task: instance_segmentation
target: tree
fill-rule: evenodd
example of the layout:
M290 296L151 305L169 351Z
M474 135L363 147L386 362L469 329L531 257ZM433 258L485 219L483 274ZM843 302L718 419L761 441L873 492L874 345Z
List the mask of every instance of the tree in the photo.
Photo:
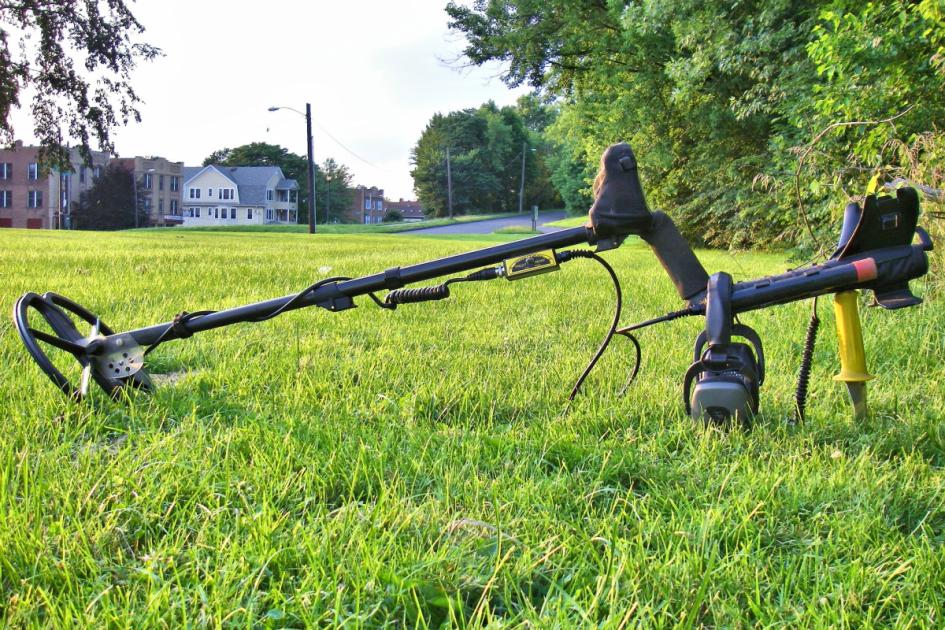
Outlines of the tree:
M389 209L385 212L383 219L384 222L398 222L403 221L403 215L401 211L395 208Z
M354 198L354 192L352 187L353 177L348 167L339 163L332 158L327 158L316 172L316 204L319 214L319 220L328 215L328 222L341 222L345 220L345 213L351 208Z
M70 170L68 143L73 141L87 164L91 164L91 145L94 140L103 151L115 152L110 133L117 125L141 121L137 106L141 101L131 86L131 74L138 62L152 59L160 54L159 49L132 39L145 31L122 0L95 1L67 0L44 2L37 0L6 0L0 4L0 143L12 144L16 135L11 120L12 111L21 107L21 96L28 90L32 91L31 105L35 133L42 147L40 158L45 166Z
M645 2L604 2L597 0L478 0L447 5L451 28L466 36L465 57L474 64L503 63L503 79L510 85L529 84L557 103L559 114L544 133L556 146L549 161L553 180L570 208L587 201L588 184L604 147L627 139L639 154L650 204L670 211L686 234L720 246L804 240L792 182L798 154L830 122L882 120L913 104L913 112L892 124L842 127L816 147L817 167L806 170L803 192L816 225L833 232L836 215L852 190L861 191L876 166L898 158L894 147L910 144L944 116L943 63L945 56L945 11L940 0L864 3L853 0L753 0L737 3L720 0L653 0Z
M133 175L130 171L115 165L109 165L89 190L83 192L73 212L74 218L74 227L91 230L117 230L135 227L135 202L137 198L138 226L148 226L148 214L144 206L144 200L149 191L145 190L142 183L138 184L137 197L134 189L135 184Z
M424 207L433 209L434 216L445 216L448 212L446 148L450 149L450 165L453 188L453 206L456 213L476 213L517 210L521 171L522 150L530 152L529 135L521 117L515 107L499 108L490 101L478 108L434 115L422 133L411 153L411 161L414 167L411 173L419 200ZM536 172L536 161L526 157L526 188Z

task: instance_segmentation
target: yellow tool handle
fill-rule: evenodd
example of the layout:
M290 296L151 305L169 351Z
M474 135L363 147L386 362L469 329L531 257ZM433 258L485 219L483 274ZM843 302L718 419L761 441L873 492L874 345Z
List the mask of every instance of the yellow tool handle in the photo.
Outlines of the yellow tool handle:
M865 382L876 378L868 373L867 368L861 326L858 312L857 291L851 290L837 293L834 298L834 305L839 347L841 370L834 380L845 382Z

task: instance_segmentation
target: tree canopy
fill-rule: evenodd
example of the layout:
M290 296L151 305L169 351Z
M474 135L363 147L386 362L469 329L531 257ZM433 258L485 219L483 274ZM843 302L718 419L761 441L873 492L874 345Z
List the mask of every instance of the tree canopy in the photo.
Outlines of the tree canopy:
M527 205L536 204L546 207L557 198L551 186L547 184L548 174L540 150L545 144L540 132L554 114L529 101L531 118L526 120L519 108L510 106L500 108L491 101L477 108L433 115L411 152L412 172L415 189L424 208L432 209L434 216L447 216L448 210L447 148L449 151L454 213L459 214L517 210L521 184L523 151L525 158L525 197ZM538 131L531 131L526 123L534 125Z
M842 209L847 196L862 190L876 168L904 166L895 146L912 143L945 114L943 4L939 1L868 3L840 0L826 3L800 0L756 0L734 4L719 0L647 0L616 2L593 0L477 0L469 5L449 3L450 27L466 36L465 56L473 63L501 62L504 81L510 85L529 84L558 106L559 114L546 133L557 149L552 171L562 196L571 208L586 203L591 178L602 150L614 141L629 140L639 155L650 202L671 212L688 234L718 245L740 245L803 238L792 183L800 152L829 123L846 120L879 121L909 110L892 124L844 125L823 137L804 165L801 196L817 228L833 230L832 218Z
M122 0L93 1L63 0L44 2L37 0L6 0L0 3L0 142L11 145L15 138L11 115L14 110L25 105L20 100L29 88L32 95L30 103L35 133L42 147L40 159L47 166L69 169L69 152L66 145L72 142L89 165L93 141L100 149L115 153L110 133L116 126L141 121L137 106L140 100L130 83L131 74L138 62L149 60L160 54L159 49L134 39L145 30Z
M138 183L137 198L134 186L136 185L131 171L113 164L107 167L90 189L81 193L79 201L73 211L75 228L90 230L116 230L148 225L149 217L144 205L144 200L150 191L143 189L143 183ZM138 214L137 223L135 219L135 209Z
M332 158L327 158L320 166L316 172L316 205L319 215L317 219L321 222L341 222L345 221L345 213L352 205L354 198L354 192L352 186L353 176L347 166L339 163ZM327 216L327 221L323 218Z

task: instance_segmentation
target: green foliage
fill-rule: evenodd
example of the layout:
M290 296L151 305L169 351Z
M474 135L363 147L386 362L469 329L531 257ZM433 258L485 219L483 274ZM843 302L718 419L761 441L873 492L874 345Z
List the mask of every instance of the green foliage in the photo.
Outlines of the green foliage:
M388 209L385 213L383 219L384 222L398 222L403 221L403 215L401 211L395 208L393 209Z
M131 87L130 76L138 62L150 60L161 54L157 48L132 39L145 30L122 0L103 2L72 0L42 2L35 0L0 1L0 143L11 145L16 136L10 119L13 110L22 106L21 95L28 93L35 132L42 147L40 159L46 166L70 170L69 145L72 140L87 164L91 164L91 145L94 141L100 149L115 152L110 133L117 125L141 121L137 109L140 99Z
M339 163L332 158L328 158L316 171L316 205L319 222L330 223L342 222L345 218L345 212L350 209L354 200L353 176L347 166Z
M89 190L82 192L78 203L73 210L74 228L85 230L119 230L148 225L149 217L144 205L145 196L151 192L143 188L143 184L138 182L137 207L138 217L136 222L134 210L136 197L132 172L114 165L109 165Z
M899 166L894 144L911 142L921 132L936 132L932 125L945 114L943 79L945 36L941 1L866 3L842 0L825 4L802 0L757 0L734 4L717 0L647 0L630 3L562 0L479 0L468 5L448 4L451 27L467 38L466 57L474 63L501 62L508 85L528 83L556 102L560 113L545 135L555 148L549 162L552 179L569 210L583 211L589 203L589 189L602 149L616 141L628 140L639 155L650 203L671 212L688 236L714 245L787 244L804 240L793 185L799 154L829 123L850 120L879 121L913 106L909 114L891 124L844 126L822 138L803 165L801 196L818 235L835 232L835 218L849 197L862 191L874 168Z
M539 131L552 115L536 102L527 104L527 120L516 107L498 107L491 101L478 108L434 115L422 133L411 153L415 189L424 208L431 208L433 216L446 216L448 212L448 185L446 151L449 147L453 190L453 210L457 214L518 210L523 154L525 162L525 207L535 204L544 207L554 206L556 197L548 184L549 176L541 156L545 144Z

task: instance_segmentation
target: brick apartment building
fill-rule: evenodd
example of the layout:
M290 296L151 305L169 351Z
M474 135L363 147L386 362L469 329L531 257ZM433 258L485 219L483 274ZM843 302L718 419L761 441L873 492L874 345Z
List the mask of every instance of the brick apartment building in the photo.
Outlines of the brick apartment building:
M71 227L71 211L82 193L90 188L107 163L109 155L102 152L92 152L92 168L86 167L76 149L71 149L70 158L73 172L44 171L39 162L39 147L23 145L22 141L17 141L12 149L0 149L0 228L8 227L42 229Z
M177 225L183 222L183 211L181 206L183 175L184 167L182 162L173 162L161 157L138 157L131 158L117 158L110 163L132 173L138 185L139 204L147 211L150 226L164 226Z
M426 218L421 205L417 200L405 200L401 197L398 201L386 201L386 207L388 211L396 210L400 212L404 221L410 222L423 220Z
M369 224L382 223L385 212L384 191L376 187L357 186L354 190L354 197L351 208L345 213L346 220L350 222Z

